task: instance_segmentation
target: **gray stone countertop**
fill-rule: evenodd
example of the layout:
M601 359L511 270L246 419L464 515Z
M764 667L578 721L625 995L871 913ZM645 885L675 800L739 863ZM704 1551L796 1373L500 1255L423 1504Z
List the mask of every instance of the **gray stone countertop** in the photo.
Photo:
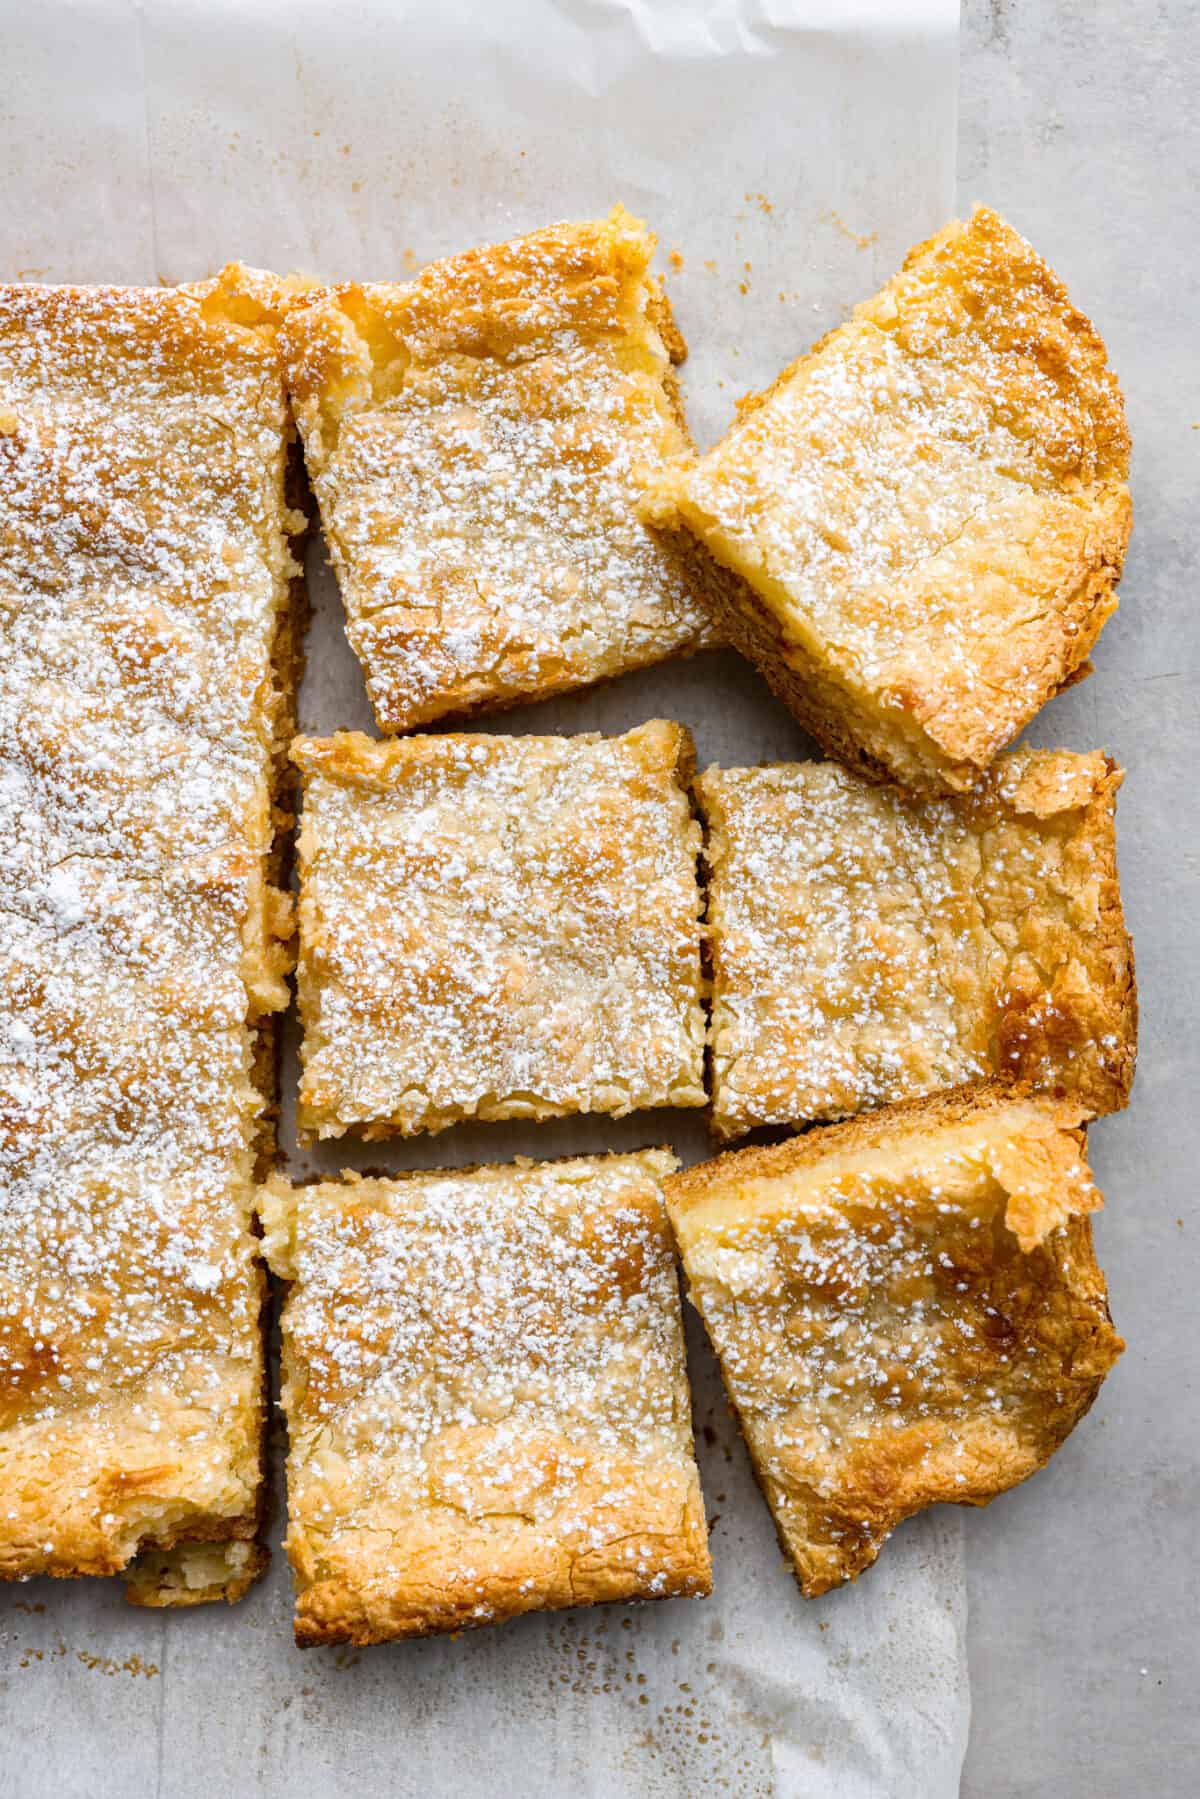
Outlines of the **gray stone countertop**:
M1105 337L1126 395L1134 444L1135 527L1117 615L1104 632L1093 679L1051 704L1031 734L1038 742L1109 749L1128 770L1117 813L1125 906L1135 939L1142 1010L1140 1069L1130 1110L1092 1128L1093 1163L1108 1200L1096 1233L1115 1320L1129 1346L1085 1426L1038 1479L968 1517L969 1638L974 1720L963 1785L965 1799L1124 1799L1144 1792L1171 1799L1200 1794L1200 1561L1200 1403L1196 1354L1200 1256L1200 1110L1197 1014L1200 1009L1200 637L1193 549L1200 473L1200 362L1195 343L1200 250L1200 8L1183 0L966 0L961 51L959 201L986 199L1009 217L1058 268Z

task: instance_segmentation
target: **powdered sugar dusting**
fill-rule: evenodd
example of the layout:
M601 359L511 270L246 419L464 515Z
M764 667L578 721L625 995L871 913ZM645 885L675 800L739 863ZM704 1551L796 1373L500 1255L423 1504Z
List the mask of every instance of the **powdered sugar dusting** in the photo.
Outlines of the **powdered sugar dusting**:
M705 1321L781 1530L807 1591L819 1592L867 1566L899 1519L936 1500L983 1500L1034 1471L1076 1422L1122 1347L1108 1321L1104 1287L1082 1217L1100 1202L1077 1139L1047 1112L1019 1104L962 1109L957 1119L902 1115L878 1134L878 1147L856 1151L837 1128L821 1135L828 1152L789 1172L745 1151L681 1178L668 1189L693 1298ZM1017 1224L1038 1216L1024 1247Z
M1128 442L1120 396L1097 336L1032 248L984 208L966 225L953 225L912 257L902 273L746 409L725 439L676 485L683 516L716 557L747 579L799 657L812 658L845 709L839 725L870 755L913 783L945 785L946 758L985 764L1084 659L1110 610L1129 527Z

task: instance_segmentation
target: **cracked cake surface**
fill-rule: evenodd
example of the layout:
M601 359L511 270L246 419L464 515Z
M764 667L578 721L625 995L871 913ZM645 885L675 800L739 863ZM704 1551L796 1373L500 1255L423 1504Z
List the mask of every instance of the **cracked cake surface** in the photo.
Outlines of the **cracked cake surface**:
M667 1151L292 1185L277 1177L260 1194L266 1249L276 1273L291 1282L283 1312L283 1403L288 1423L288 1550L296 1581L295 1633L300 1643L377 1641L497 1622L523 1612L603 1601L708 1593L711 1577L703 1504L695 1461L677 1278L660 1183L678 1163Z

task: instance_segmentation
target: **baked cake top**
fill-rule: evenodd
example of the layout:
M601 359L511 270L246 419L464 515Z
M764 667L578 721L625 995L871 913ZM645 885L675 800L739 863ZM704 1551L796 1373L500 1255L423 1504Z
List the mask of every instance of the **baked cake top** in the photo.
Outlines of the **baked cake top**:
M806 1595L817 1595L868 1567L897 1523L939 1500L981 1504L1040 1468L1086 1411L1123 1346L1109 1319L1104 1281L1094 1259L1088 1214L1102 1204L1087 1166L1078 1108L994 1091L943 1095L819 1130L768 1149L733 1152L669 1179L667 1202L694 1301L705 1320L783 1542Z
M697 859L700 838L683 785L691 765L691 740L681 726L656 720L616 738L449 735L376 742L355 734L298 739L292 751L305 779L301 872L299 994L304 1031L299 1123L322 1137L360 1126L367 1136L438 1129L463 1118L543 1117L589 1110L617 1114L655 1105L704 1105Z
M671 365L685 353L660 285L647 271L655 239L619 207L606 220L561 225L432 264L407 285L342 285L304 295L288 316L282 341L308 465L344 597L350 641L361 661L380 730L404 730L439 717L503 705L595 681L712 640L705 612L692 600L678 559L648 534L636 512L640 471L689 446Z
M709 1557L695 1460L675 1264L659 1183L678 1164L666 1151L291 1187L276 1179L262 1195L267 1251L277 1272L293 1281L284 1310L285 1404L289 1425L289 1553L297 1576L299 1640L378 1639L478 1624L541 1607L709 1590Z
M287 535L302 522L284 504L288 409L272 332L272 292L253 273L235 269L197 289L0 288L0 894L6 921L0 944L0 1388L0 1565L7 1574L117 1572L143 1544L254 1532L260 1471L261 1285L249 1223L262 1097L254 1076L253 1020L283 1006L287 901L271 887L273 773L285 703L274 659L293 574Z
M1132 952L1122 913L1115 855L1114 803L1122 772L1102 754L1026 751L1002 756L971 794L914 802L894 787L870 785L835 765L815 763L707 771L695 783L707 827L708 917L713 993L711 1034L715 1129L726 1138L759 1125L833 1118L999 1073L1075 1100L1095 1115L1126 1104L1136 1055L1136 1004Z

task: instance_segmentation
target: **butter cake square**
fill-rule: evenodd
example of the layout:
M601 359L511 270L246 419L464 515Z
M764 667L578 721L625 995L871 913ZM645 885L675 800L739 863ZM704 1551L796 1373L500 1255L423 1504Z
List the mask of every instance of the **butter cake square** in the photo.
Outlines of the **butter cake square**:
M1101 340L1033 249L993 212L981 208L911 252L900 274L761 394L744 402L738 420L711 453L663 478L645 510L688 557L720 628L829 752L867 775L885 775L918 792L966 789L1054 692L1087 671L1087 656L1111 612L1131 522L1125 410Z
M291 1186L276 1178L261 1194L266 1250L277 1273L291 1282L283 1313L283 1400L289 1431L287 1546L295 1577L297 1641L366 1643L481 1625L532 1610L709 1592L711 1577L703 1504L694 1454L677 1278L660 1182L678 1163L664 1150L634 1154Z
M124 1573L136 1603L170 1606L241 1595L258 1571L264 1387L261 1272L251 1227L255 1173L270 1147L271 1021L287 1002L289 900L277 887L300 593L290 541L306 524L286 497L293 437L274 332L280 293L270 280L237 268L193 289L0 287L0 910L0 1537L0 1578Z
M704 1319L785 1552L809 1598L858 1576L902 1519L938 1501L981 1505L1041 1468L1083 1416L1124 1346L1111 1326L1104 1280L1094 1258L1089 1215L1103 1203L1088 1170L1078 1108L994 1089L941 1095L810 1132L778 1146L733 1152L668 1179L665 1195L693 1301Z
M604 220L556 226L430 265L411 284L329 287L301 297L282 335L293 403L346 611L347 627L381 731L405 731L437 719L534 700L635 669L716 640L679 557L647 533L637 509L642 473L690 446L673 370L686 352L659 281L647 272L655 239L620 207Z
M677 724L655 721L615 738L446 734L380 742L355 734L297 739L292 752L305 781L300 866L299 998L303 1029L299 1127L317 1137L337 1137L353 1126L368 1137L436 1131L463 1119L530 1118L704 1104L698 862L699 834L685 789L692 762L691 737Z
M1133 958L1117 883L1114 808L1122 771L1101 754L1029 751L1003 755L970 794L915 801L893 786L871 785L832 763L708 770L695 784L707 831L709 949L712 981L711 1058L714 1133L726 1141L757 1126L825 1120L998 1075L1073 1100L1095 1116L1125 1105L1134 1073L1137 1019Z

